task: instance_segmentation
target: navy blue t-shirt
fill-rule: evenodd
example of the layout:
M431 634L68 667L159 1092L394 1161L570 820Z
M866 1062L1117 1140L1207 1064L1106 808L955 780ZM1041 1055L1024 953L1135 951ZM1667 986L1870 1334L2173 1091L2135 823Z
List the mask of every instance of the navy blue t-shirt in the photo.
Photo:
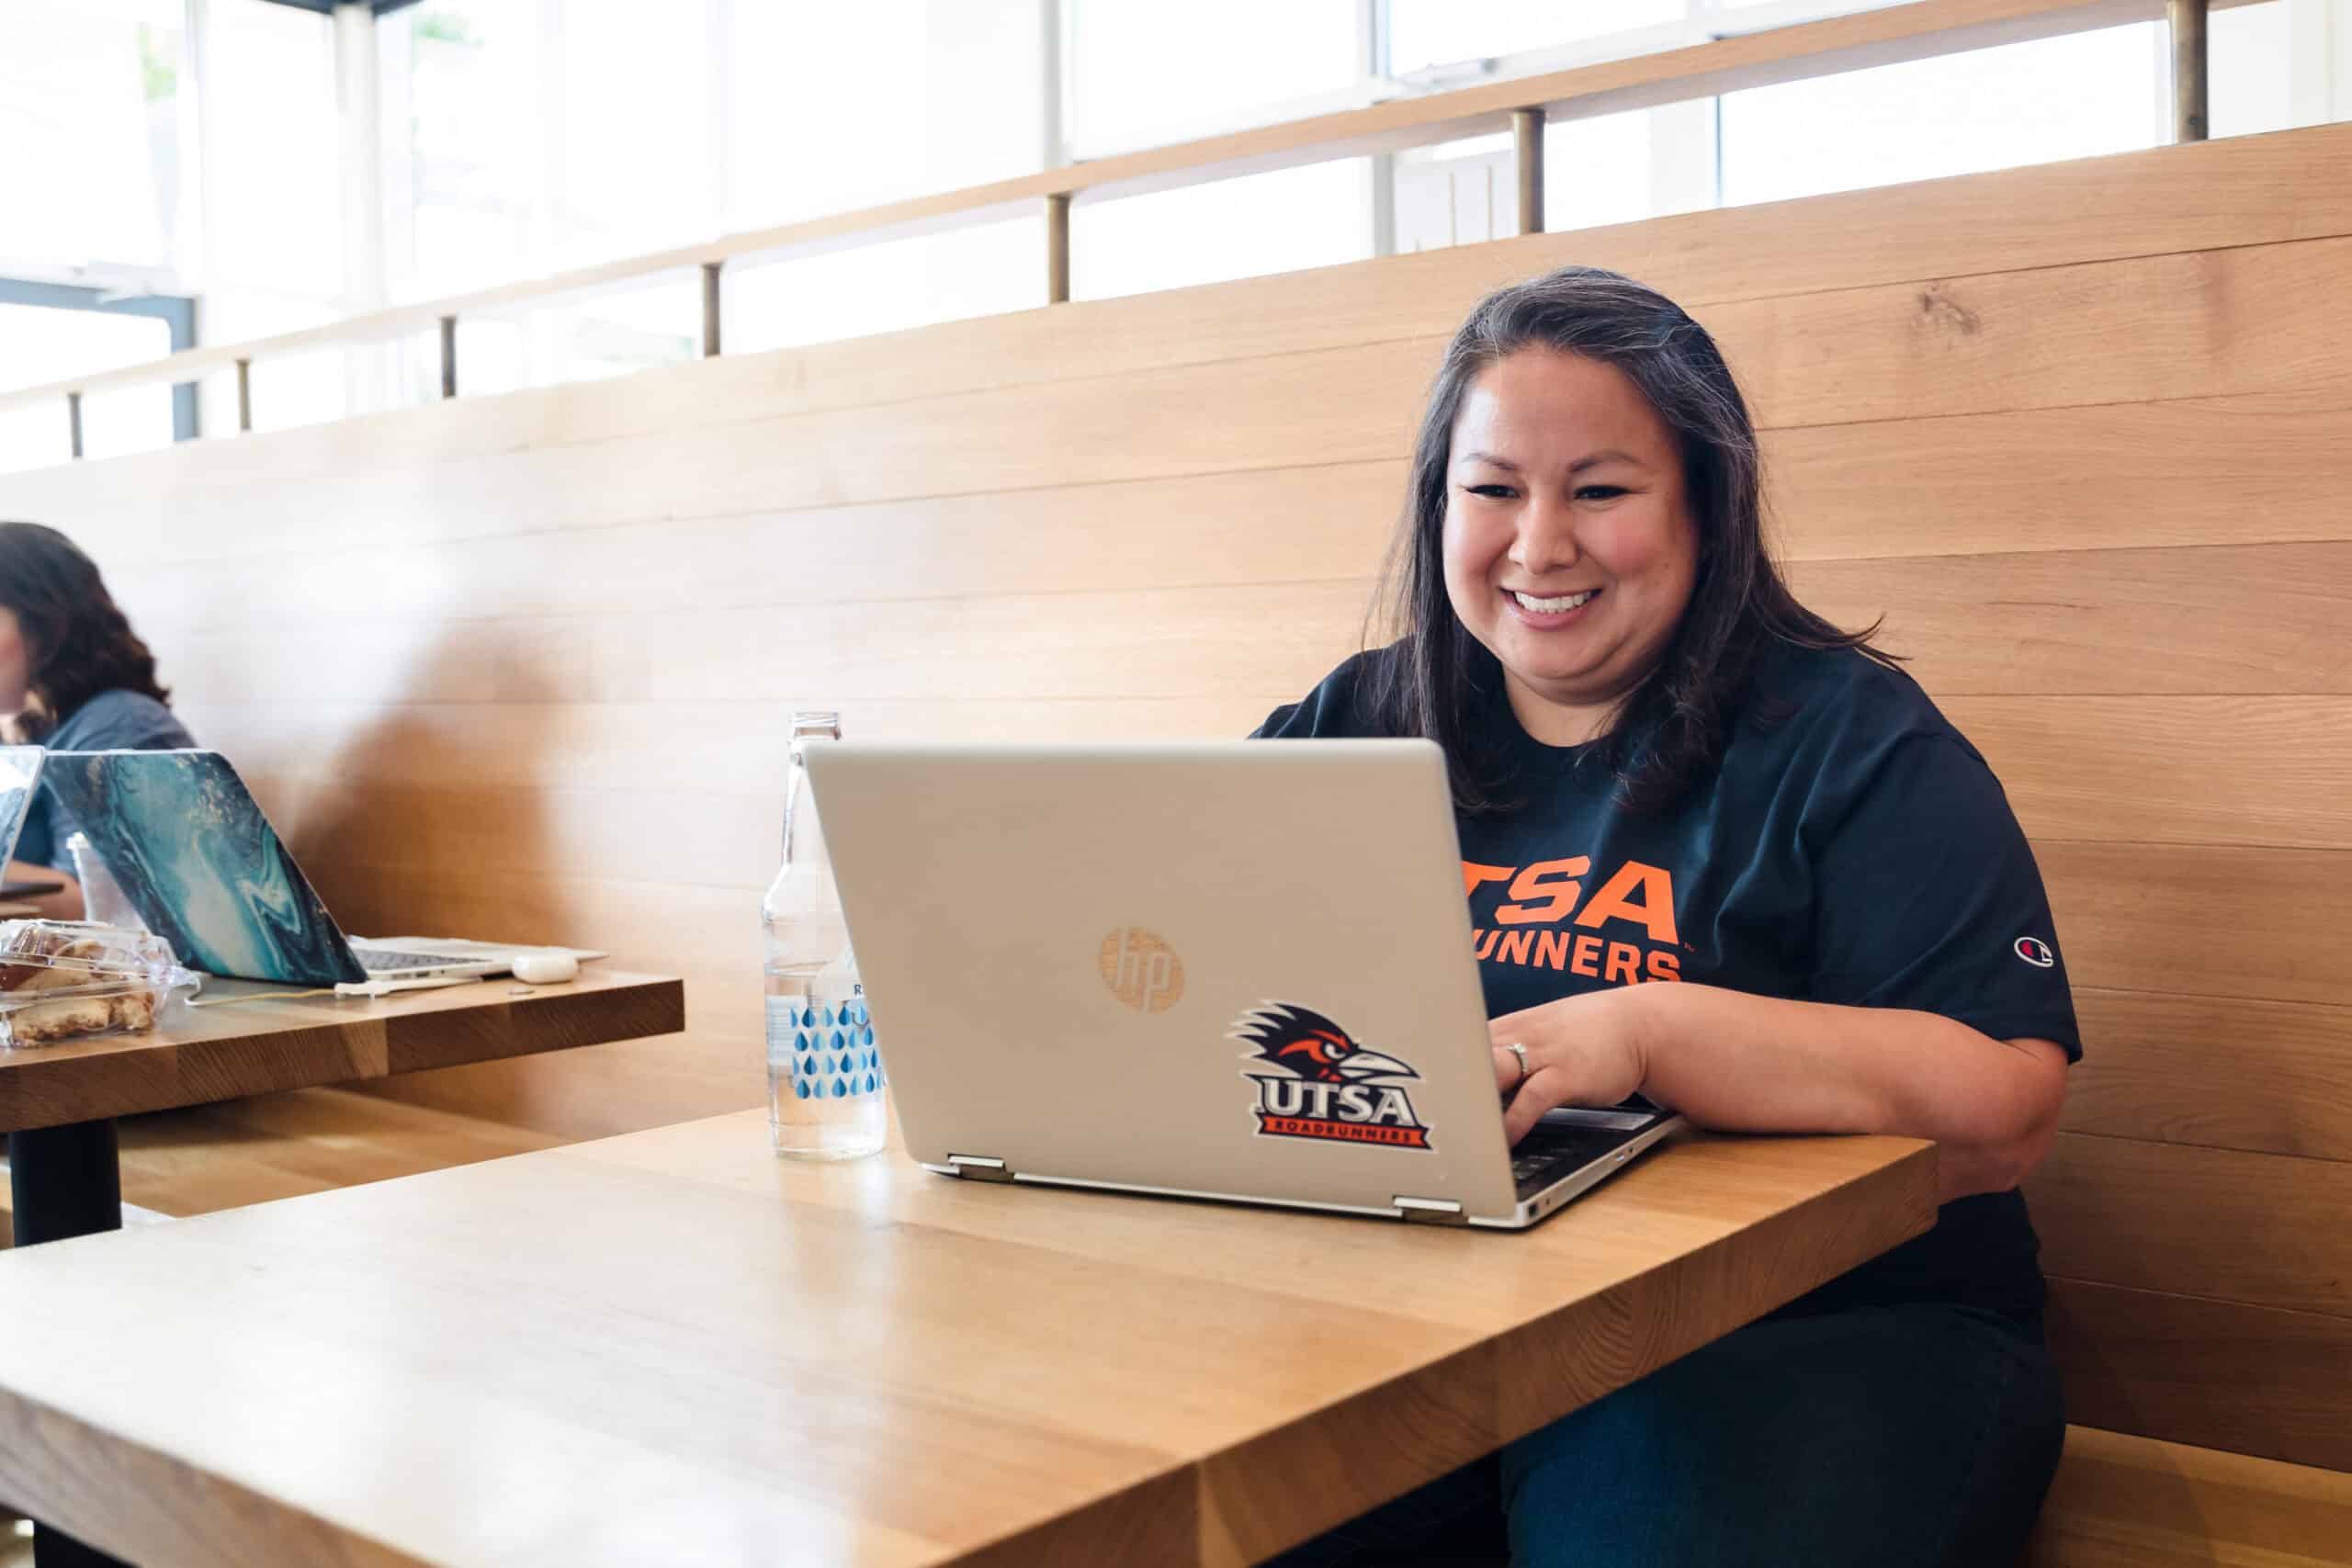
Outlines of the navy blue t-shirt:
M1550 748L1527 736L1498 690L1481 699L1480 728L1523 806L1499 817L1457 817L1464 879L1489 1017L1612 985L1687 981L1792 999L1933 1011L1999 1039L2042 1037L2081 1055L2071 997L2038 866L1994 773L1912 680L1852 650L1810 650L1776 643L1760 658L1718 761L1664 813L1634 814L1598 747ZM1916 1300L1953 1301L2026 1316L2039 1311L2043 1289L2023 1199L2013 1190L1947 1203L1936 1229L1815 1292L1790 1310ZM1396 656L1389 649L1351 658L1300 703L1276 711L1258 732L1266 738L1351 737L1378 733L1358 698L1365 661Z
M122 750L151 750L193 748L197 743L166 705L145 694L118 688L94 695L65 716L41 742L51 751ZM74 870L66 844L76 827L53 792L45 784L38 789L12 858L73 874Z

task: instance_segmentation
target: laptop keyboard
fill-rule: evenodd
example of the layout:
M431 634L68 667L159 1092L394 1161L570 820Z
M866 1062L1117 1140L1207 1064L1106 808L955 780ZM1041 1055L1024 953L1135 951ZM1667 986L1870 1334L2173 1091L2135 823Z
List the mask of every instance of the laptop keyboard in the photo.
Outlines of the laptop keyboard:
M480 962L480 957L459 957L449 954L425 953L370 948L354 949L366 972L372 974L426 968L436 968Z
M1604 1158L1630 1142L1637 1134L1622 1130L1567 1127L1540 1123L1513 1150L1512 1171L1519 1198L1525 1199L1594 1160Z

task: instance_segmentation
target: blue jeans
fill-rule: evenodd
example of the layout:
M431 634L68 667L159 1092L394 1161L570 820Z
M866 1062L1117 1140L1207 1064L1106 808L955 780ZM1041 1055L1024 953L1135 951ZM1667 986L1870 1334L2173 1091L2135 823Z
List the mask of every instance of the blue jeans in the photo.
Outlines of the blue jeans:
M2060 1456L2064 1420L2056 1375L2035 1327L1989 1312L1918 1303L1762 1320L1690 1354L1637 1382L1274 1560L1284 1567L1510 1559L1513 1568L1974 1568L2012 1563L2031 1527Z

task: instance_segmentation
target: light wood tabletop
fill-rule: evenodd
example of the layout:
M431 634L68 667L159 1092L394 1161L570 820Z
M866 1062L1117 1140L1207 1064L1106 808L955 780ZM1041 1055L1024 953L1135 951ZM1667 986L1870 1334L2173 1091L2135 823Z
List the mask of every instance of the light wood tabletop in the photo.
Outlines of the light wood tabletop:
M898 1153L831 1167L775 1160L756 1111L0 1256L0 1496L112 1553L156 1564L1035 1563L1237 1563L1259 1560L1639 1377L1928 1227L1935 1215L1933 1146L1894 1138L1690 1138L1658 1152L1528 1234L1509 1234L960 1180L926 1174Z
M292 1089L325 1085L675 1032L683 1027L683 990L679 980L619 972L592 964L572 982L532 988L503 977L370 999L286 995L296 988L208 978L194 1008L175 1001L153 1030L0 1052L0 1132L51 1127Z

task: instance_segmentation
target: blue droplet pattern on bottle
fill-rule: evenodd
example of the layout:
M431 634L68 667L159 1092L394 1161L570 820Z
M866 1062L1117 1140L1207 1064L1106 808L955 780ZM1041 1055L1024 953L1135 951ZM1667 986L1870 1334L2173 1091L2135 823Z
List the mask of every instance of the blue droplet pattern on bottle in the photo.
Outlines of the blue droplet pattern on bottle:
M819 1001L786 1010L790 1032L791 1077L794 1095L800 1100L822 1099L842 1100L877 1092L887 1084L867 1009L862 998L854 998L837 1006Z

